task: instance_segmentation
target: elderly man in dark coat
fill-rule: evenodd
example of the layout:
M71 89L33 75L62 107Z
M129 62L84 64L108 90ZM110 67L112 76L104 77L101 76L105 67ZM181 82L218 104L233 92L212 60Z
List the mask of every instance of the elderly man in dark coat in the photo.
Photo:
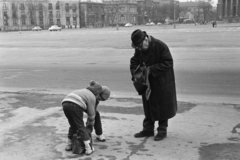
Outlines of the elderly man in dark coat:
M146 77L148 85L147 89L142 93L138 93L142 95L142 99L145 117L143 121L143 130L133 136L137 138L154 136L154 127L155 121L158 121L157 135L154 138L155 142L161 140L167 137L168 120L176 115L177 109L177 101L176 94L175 79L173 65L173 59L171 55L170 51L167 45L163 42L149 35L144 31L137 29L132 33L131 38L132 42L132 46L135 50L134 56L130 59L130 70L133 77L132 78L133 82L135 80L134 75L135 70L140 66L144 71L144 67L145 69Z

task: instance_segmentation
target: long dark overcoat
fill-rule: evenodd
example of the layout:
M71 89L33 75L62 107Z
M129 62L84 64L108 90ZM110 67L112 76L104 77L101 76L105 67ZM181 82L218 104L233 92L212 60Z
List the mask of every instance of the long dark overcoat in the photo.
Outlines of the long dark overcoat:
M160 120L165 120L171 118L175 116L177 111L177 103L176 92L175 79L173 65L173 59L169 49L167 45L161 41L149 35L150 45L147 51L142 51L135 49L134 55L130 61L130 69L132 74L139 64L142 66L144 62L146 66L150 68L149 83L150 81L151 93L148 101L143 93L142 96L144 111L150 111L150 114L145 114L145 116L150 115L149 119L150 117L153 121Z

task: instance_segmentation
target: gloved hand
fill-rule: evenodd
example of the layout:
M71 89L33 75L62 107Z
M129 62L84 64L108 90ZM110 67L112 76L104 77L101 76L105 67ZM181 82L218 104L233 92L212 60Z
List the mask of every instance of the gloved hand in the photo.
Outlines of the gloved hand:
M93 130L93 126L91 125L87 125L86 127L90 134Z

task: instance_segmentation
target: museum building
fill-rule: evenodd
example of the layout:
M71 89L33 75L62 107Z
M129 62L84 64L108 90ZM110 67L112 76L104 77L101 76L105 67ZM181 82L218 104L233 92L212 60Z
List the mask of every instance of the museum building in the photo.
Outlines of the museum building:
M222 20L226 22L239 22L240 10L240 0L218 0L217 8L218 20Z

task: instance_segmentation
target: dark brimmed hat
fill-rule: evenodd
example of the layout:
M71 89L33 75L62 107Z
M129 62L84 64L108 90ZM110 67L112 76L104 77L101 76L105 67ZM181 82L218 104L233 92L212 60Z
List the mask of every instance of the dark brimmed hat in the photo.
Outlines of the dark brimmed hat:
M140 31L142 30L138 29L134 31L133 32L131 36L132 44L132 46L137 46L142 43L146 36L146 32L144 31Z

